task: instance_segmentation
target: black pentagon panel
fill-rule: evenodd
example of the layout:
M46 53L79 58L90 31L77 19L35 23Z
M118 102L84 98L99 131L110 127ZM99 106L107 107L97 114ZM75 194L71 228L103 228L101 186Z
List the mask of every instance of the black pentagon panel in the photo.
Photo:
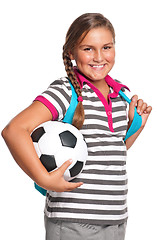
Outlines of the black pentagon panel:
M42 154L40 158L41 161L44 166L47 170L49 172L57 168L56 162L54 157L55 156L51 155Z
M41 137L42 137L45 132L44 128L42 127L37 128L31 135L31 139L32 137L33 142L38 142Z
M83 167L83 162L79 161L77 161L75 165L69 170L70 172L70 176L73 177L74 177L80 173Z
M71 132L67 130L68 131L65 131L59 134L62 145L62 146L67 147L74 148L76 145L77 139Z
M59 134L61 142L64 147L68 147L73 148L76 146L77 139L71 132L67 130L68 131L65 131Z

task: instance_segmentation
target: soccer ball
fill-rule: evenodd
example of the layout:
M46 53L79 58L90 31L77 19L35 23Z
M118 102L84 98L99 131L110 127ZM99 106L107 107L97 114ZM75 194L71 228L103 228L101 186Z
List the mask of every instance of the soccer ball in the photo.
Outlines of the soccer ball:
M39 158L46 169L50 172L60 167L66 160L72 159L73 161L67 169L64 174L64 179L69 181L76 177L82 170L86 161L88 155L86 142L84 140L83 136L78 129L71 125L71 124L54 121L49 121L44 123L39 126L32 132L31 137L36 151Z

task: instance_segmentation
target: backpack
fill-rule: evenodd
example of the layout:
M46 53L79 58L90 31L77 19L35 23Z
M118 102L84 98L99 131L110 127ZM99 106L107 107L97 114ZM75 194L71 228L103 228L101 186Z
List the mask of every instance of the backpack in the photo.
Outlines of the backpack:
M66 123L72 124L72 122L75 110L78 103L77 97L78 98L74 88L70 81L69 80L72 92L72 95L69 107L64 117L63 122ZM142 116L137 113L137 110L135 106L134 117L132 123L130 127L127 132L125 137L124 140L125 141L131 136L138 131L141 126L142 122ZM46 196L47 190L44 189L39 186L35 183L34 182L34 186L42 195ZM127 102L130 104L131 101L125 94L121 89L119 92L119 93L122 98Z

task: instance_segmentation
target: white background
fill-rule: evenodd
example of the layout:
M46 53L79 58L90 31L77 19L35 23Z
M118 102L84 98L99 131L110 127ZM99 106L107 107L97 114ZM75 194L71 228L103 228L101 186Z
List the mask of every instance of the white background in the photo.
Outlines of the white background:
M116 32L116 63L110 75L114 78L118 79L130 87L132 96L135 92L153 107L152 113L143 132L134 145L128 152L128 156L127 167L129 179L129 192L128 196L129 212L129 217L126 236L126 240L157 239L159 234L158 229L159 203L158 185L159 177L158 171L159 149L157 144L158 130L158 119L159 115L157 111L158 81L159 34L158 29L159 20L158 9L158 1L135 0L131 1L127 0L99 0L95 1L83 0L77 1L73 0L61 1L48 0L44 1L40 0L29 0L25 1L21 0L0 0L0 101L1 107L0 130L19 112L28 106L37 95L46 89L51 82L58 77L65 76L65 73L61 56L66 32L72 21L80 15L87 12L99 12L105 15L114 25ZM20 240L36 239L40 240L44 239L43 209L45 200L38 192L34 190L33 183L22 171L16 164L12 158L2 138L0 138L0 149L1 153L0 162L0 208L1 224L0 239L3 235L3 240L15 239Z

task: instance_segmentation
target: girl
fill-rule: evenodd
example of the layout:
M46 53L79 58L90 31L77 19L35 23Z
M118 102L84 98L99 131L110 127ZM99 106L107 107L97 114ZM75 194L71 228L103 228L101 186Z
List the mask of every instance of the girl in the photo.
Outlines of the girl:
M54 81L47 90L37 97L33 103L26 109L14 118L5 128L2 132L2 134L15 160L25 173L29 176L39 185L47 190L45 213L46 240L75 239L98 239L117 240L124 239L127 219L127 205L126 201L127 195L126 152L132 145L143 129L145 125L152 108L135 95L130 104L128 116L128 122L126 115L126 102L118 95L118 91L127 87L119 82L112 79L108 74L112 68L115 62L115 34L114 29L110 21L100 14L89 13L81 16L74 21L67 32L66 39L63 49L63 59L68 78L64 78ZM88 146L88 158L85 166L81 174L71 182L66 182L63 177L64 172L71 163L71 159L64 163L58 170L48 173L41 163L35 151L30 135L33 130L41 123L51 120L62 121L69 106L72 93L68 77L74 87L78 97L78 104L73 119L73 123L82 133ZM142 126L137 132L125 141L124 138L133 120L135 106L137 106L137 111L142 117ZM73 67L72 60L76 61L76 67Z

